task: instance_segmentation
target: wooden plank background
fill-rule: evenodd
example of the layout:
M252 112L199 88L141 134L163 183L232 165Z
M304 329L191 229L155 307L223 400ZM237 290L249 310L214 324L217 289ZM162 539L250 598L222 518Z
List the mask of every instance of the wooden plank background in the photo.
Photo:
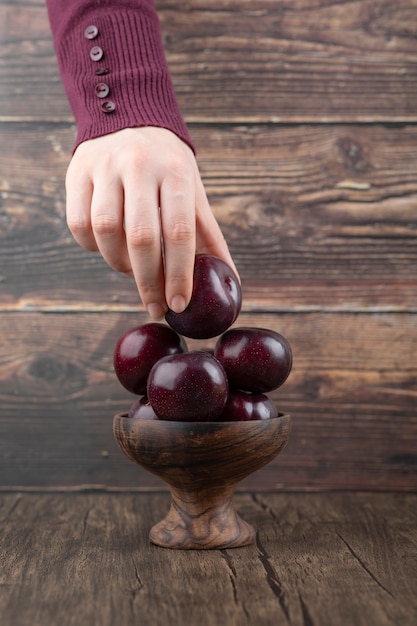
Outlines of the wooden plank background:
M180 103L197 147L200 167L212 207L221 224L242 277L244 304L238 324L274 328L287 336L294 348L294 370L286 385L272 395L281 409L293 415L293 430L287 449L274 463L247 479L241 487L262 490L415 490L417 486L417 4L416 0L371 0L330 2L326 0L188 0L179 6L174 0L157 0L167 54ZM0 488L76 488L87 485L118 489L151 489L161 484L129 463L118 451L110 430L113 413L127 408L134 398L119 386L112 369L112 347L123 329L147 321L132 282L108 268L99 256L78 249L65 225L64 177L74 136L73 120L59 78L43 0L0 1Z

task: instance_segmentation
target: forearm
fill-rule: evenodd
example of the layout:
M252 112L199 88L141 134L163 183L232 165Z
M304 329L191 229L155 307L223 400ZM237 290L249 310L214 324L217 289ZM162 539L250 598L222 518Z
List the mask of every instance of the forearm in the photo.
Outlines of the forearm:
M191 141L185 124L178 107L162 44L158 17L152 0L46 0L57 57L62 79L77 125L76 147L83 141L129 127L154 126L170 129L191 146Z

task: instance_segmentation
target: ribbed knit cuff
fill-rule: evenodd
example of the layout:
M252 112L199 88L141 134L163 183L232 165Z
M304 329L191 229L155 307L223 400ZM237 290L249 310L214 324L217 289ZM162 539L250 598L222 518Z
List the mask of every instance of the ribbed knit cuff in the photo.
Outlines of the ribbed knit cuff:
M153 3L117 3L102 3L99 11L94 3L84 3L83 10L71 17L71 22L54 33L56 52L62 79L77 125L77 136L74 149L83 141L129 127L154 126L170 129L195 150L179 109L164 52L160 32L158 16L152 9ZM86 28L95 26L86 35ZM142 4L146 5L145 10L141 10Z

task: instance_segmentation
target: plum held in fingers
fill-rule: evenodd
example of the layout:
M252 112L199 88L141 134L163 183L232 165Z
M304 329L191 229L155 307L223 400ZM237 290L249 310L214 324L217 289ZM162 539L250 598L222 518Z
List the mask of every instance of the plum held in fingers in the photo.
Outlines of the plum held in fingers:
M231 390L228 397L225 408L218 421L247 421L271 419L277 417L278 412L275 406L271 400L267 395L260 393L253 393L237 390Z
M138 395L146 395L147 378L154 364L162 357L187 352L186 340L164 323L150 323L127 330L118 340L114 350L114 370L121 384L129 391Z
M147 390L147 396L153 408L160 419L176 421L214 421L220 416L226 404L228 393L228 384L226 375L223 368L214 356L206 352L191 352L187 353L164 357L154 365L149 375Z
M230 388L256 393L266 393L279 387L285 382L292 368L292 351L288 340L280 334L274 331L266 329L241 327L228 330L218 340L215 347L215 356L222 364L226 372Z
M205 339L215 337L221 334L229 328L239 315L242 303L242 297L240 284L234 272L229 265L219 258L208 254L196 254L193 278L193 288L190 303L182 313L176 313L170 309L164 318L172 328L182 335L196 339Z

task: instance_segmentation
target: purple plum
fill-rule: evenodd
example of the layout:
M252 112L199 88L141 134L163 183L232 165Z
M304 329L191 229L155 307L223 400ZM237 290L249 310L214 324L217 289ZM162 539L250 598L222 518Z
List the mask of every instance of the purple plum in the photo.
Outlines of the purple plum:
M146 395L147 378L152 367L161 357L187 352L186 340L164 323L150 323L128 330L118 339L114 351L114 370L121 384L129 391L138 395Z
M226 404L228 393L228 384L226 375L221 365L214 356L207 352L189 352L187 353L163 357L153 367L148 377L147 396L155 412L160 419L179 421L215 421L221 414Z
M159 419L148 400L146 396L142 396L132 404L128 413L127 417L134 419L146 419L155 420Z
M230 390L226 405L224 410L218 421L246 421L270 419L278 416L278 412L275 406L271 400L267 395L260 393L252 393L236 390Z
M196 339L205 339L215 337L221 334L231 326L238 316L240 312L242 301L241 287L237 277L229 265L219 258L208 254L197 254L195 260L192 295L189 305L182 313L176 313L169 309L165 316L165 320L173 329L184 336Z
M217 341L214 353L225 369L231 389L238 389L254 393L266 393L281 386L287 378L292 368L292 351L288 340L280 334L271 330L259 328L240 327L228 330Z

